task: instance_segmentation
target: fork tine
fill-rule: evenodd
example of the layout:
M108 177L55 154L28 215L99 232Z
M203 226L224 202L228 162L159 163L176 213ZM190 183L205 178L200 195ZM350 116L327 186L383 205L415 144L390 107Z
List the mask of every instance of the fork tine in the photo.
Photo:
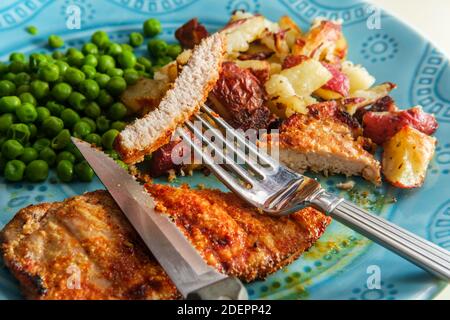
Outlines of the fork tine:
M266 179L266 170L260 166L257 162L252 161L251 156L247 157L245 153L239 148L238 148L221 134L219 136L215 136L222 140L221 142L225 144L228 150L232 151L238 157L238 161L242 161L246 165L253 171L259 175L264 179ZM209 122L197 113L194 117L198 120L209 130L217 130Z
M185 124L196 136L201 137L203 141L215 151L215 153L219 155L221 160L224 160L224 164L237 174L248 183L253 186L256 182L254 179L250 178L249 173L242 168L242 167L235 163L233 159L228 156L224 154L223 149L217 146L214 142L208 141L204 138L203 132L189 121L186 121ZM223 136L219 130L215 129L219 134L215 137L219 136ZM222 142L224 140L221 138ZM204 154L204 152L201 153Z
M225 185L231 190L237 194L244 199L246 199L246 194L249 190L243 188L231 174L225 170L219 165L215 164L213 159L208 155L204 154L201 146L197 145L192 139L190 134L189 134L182 128L178 128L177 131L179 135L183 138L183 141L187 142L194 150L194 152L201 156L204 162Z
M257 146L255 145L238 132L225 121L220 117L218 117L216 113L206 105L202 105L202 108L205 113L209 115L211 119L212 119L225 130L235 139L240 143L246 147L251 155L257 159L263 160L264 163L270 165L273 170L277 168L278 164L269 156L262 150L258 150Z

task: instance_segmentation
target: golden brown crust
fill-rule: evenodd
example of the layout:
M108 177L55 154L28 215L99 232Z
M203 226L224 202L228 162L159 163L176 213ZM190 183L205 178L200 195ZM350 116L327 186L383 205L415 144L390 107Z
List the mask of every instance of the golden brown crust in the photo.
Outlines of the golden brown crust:
M147 185L147 189L158 202L157 208L170 216L211 266L215 267L220 271L237 277L246 282L264 278L291 262L313 245L323 233L326 227L330 223L330 219L318 211L312 208L306 208L288 217L281 217L277 218L264 215L231 193L224 193L217 190L193 190L185 186L178 188L161 185Z
M137 235L107 191L97 191L78 196L59 203L31 206L21 210L1 233L1 249L5 263L20 283L26 297L31 299L172 299L180 297L175 287ZM79 289L74 281L79 274Z

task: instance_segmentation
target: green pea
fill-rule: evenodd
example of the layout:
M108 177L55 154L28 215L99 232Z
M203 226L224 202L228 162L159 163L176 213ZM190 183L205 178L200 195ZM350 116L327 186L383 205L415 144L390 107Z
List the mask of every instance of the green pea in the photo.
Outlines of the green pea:
M89 55L85 56L84 63L84 65L88 65L93 67L95 68L98 64L98 60L96 56L92 54L87 54Z
M119 160L120 158L120 156L118 152L113 149L112 150L108 150L104 151L106 154L114 160Z
M21 100L16 96L5 96L1 98L0 99L0 113L10 113L14 112L19 108L21 104Z
M119 55L121 54L123 50L121 45L117 43L110 43L108 47L107 54L114 57Z
M105 48L109 43L109 37L107 33L103 31L96 31L92 36L91 41L99 48Z
M73 164L75 163L76 159L74 155L71 152L67 151L62 151L57 155L56 162L59 163L61 161L65 160L71 162Z
M39 155L38 151L35 149L31 147L25 147L24 150L23 154L20 156L19 160L20 160L26 164L27 164L37 159L38 159Z
M36 108L37 115L36 122L41 123L46 119L50 117L51 115L51 114L48 108L40 106Z
M64 129L55 136L57 137L54 137L51 143L51 147L55 150L60 150L66 148L67 146L71 141L70 139L71 137L70 131L68 129Z
M163 56L165 57L160 57L156 59L156 63L157 65L162 67L163 66L167 65L168 63L172 62L172 58L168 56Z
M83 161L74 166L74 171L78 179L83 182L91 182L94 176L94 172L87 162Z
M115 103L109 108L108 113L108 118L112 120L120 120L124 118L127 112L127 109L123 103L118 102L116 103Z
M88 65L84 65L81 70L85 74L87 79L94 79L97 73L96 69L93 67Z
M26 167L25 163L19 160L12 160L7 162L5 167L4 170L4 175L6 180L13 182L18 182L22 180Z
M99 105L95 102L89 102L86 107L84 111L84 112L86 115L87 116L94 119L98 118L101 114L101 109Z
M52 57L57 60L63 59L65 56L63 52L59 51L55 51L52 53Z
M148 72L149 71L150 71L152 67L152 63L151 60L150 60L145 57L139 57L137 60L137 62L143 66L144 66L144 70Z
M119 131L123 131L123 130L126 126L127 124L125 122L121 121L114 121L111 125L111 129L114 129Z
M2 134L4 133L13 125L14 121L14 115L11 113L6 113L0 116L0 133Z
M15 85L16 78L16 74L12 72L10 72L6 73L3 77L3 80L10 81L14 83Z
M142 45L144 41L144 38L142 34L138 32L134 32L129 35L129 41L130 45L134 47L138 47Z
M85 158L83 156L77 147L72 143L70 143L67 147L65 151L70 152L75 157L76 161L81 161Z
M172 44L171 46L170 44L167 52L168 56L169 56L174 59L178 57L181 53L182 51L182 47L178 44Z
M37 71L41 65L48 63L48 60L46 56L42 54L38 53L33 53L32 55L31 53L29 60L29 64L30 70L35 71Z
M2 62L0 62L0 75L5 74L3 73L7 72L8 68L7 64L6 64Z
M161 33L162 31L162 26L159 20L158 20L154 18L150 18L144 22L143 27L144 35L147 37L153 37Z
M94 145L98 147L101 147L102 143L102 137L99 135L94 133L90 133L92 134L87 135L84 140L92 145Z
M84 80L80 85L79 88L82 94L84 94L87 99L93 100L97 98L99 94L100 88L96 81L95 81L91 79L86 79L88 80Z
M110 120L108 120L105 116L101 116L96 119L96 123L98 132L103 133L109 130L110 128Z
M102 139L102 143L103 147L107 150L113 149L113 145L114 141L119 133L119 131L114 129L111 129L109 130L103 134Z
M121 43L122 51L129 51L133 52L134 48L128 44L124 43L122 45Z
M72 163L70 161L66 160L61 160L57 165L57 170L56 168L58 178L63 182L68 182L72 181L74 174L74 167Z
M11 73L15 75L16 74L27 71L28 69L28 64L24 62L18 61L15 61L11 62L8 68L8 69ZM14 77L15 79L15 76Z
M129 51L123 51L118 57L118 61L121 67L125 69L134 67L137 61L136 57L133 52Z
M35 124L31 123L27 124L28 127L30 132L30 140L32 140L37 136L38 130Z
M34 26L28 26L26 29L26 30L29 34L33 35L33 36L38 34L38 28Z
M62 82L57 84L52 88L51 93L53 98L59 102L63 102L67 100L72 92L72 87L67 83Z
M115 68L116 64L114 58L108 55L102 55L99 59L97 68L99 72L106 73L107 73L108 70L112 68Z
M19 141L9 139L11 140L7 140L3 143L1 151L2 155L3 156L8 159L15 159L23 154L24 147L22 145Z
M58 66L60 75L64 76L67 71L70 67L69 64L64 61L57 61L56 60L55 65Z
M163 57L167 55L168 48L168 44L163 40L159 39L153 39L148 42L148 51L152 56L157 58L159 57Z
M82 121L90 125L91 129L91 132L95 132L97 130L97 126L95 121L92 119L88 117L84 117L79 120Z
M49 88L49 84L46 82L38 80L35 80L31 82L30 86L31 94L37 99L42 99L46 97L49 93L50 89Z
M46 105L46 107L50 112L52 116L54 116L59 117L61 113L64 109L64 106L55 102L56 101L49 101Z
M21 103L29 103L34 105L35 106L37 105L37 101L35 97L34 97L32 93L28 92L24 92L20 94L19 97L21 101ZM31 86L30 89L31 91Z
M83 121L80 121L76 123L73 129L73 133L74 137L82 139L92 132L92 128L91 127L87 122Z
M32 147L38 152L42 151L45 147L49 147L51 145L51 141L49 139L45 138L38 138L34 143Z
M25 85L21 85L17 87L16 91L16 95L20 96L21 94L25 93L29 93L30 91L30 85L28 84L23 84Z
M83 81L84 81L86 77L84 73L81 70L71 67L69 68L68 68L64 76L65 81L69 82L71 85L75 86L79 84Z
M39 68L38 73L39 78L43 81L49 82L53 82L59 79L60 74L60 70L58 66L55 64L46 64L48 65L44 65Z
M112 77L108 83L107 85L107 89L110 94L114 96L117 96L121 94L126 89L127 85L126 81L121 77Z
M26 58L25 54L18 52L12 52L9 57L9 61L11 62L15 61L26 62Z
M100 88L105 88L111 77L106 74L101 73L97 73L95 76L95 80L98 84Z
M31 123L35 121L37 119L38 115L35 106L29 103L25 103L20 106L20 107L16 109L16 115L21 122L27 123Z
M9 129L8 128L7 135L8 139L16 140L20 142L23 145L27 144L30 139L31 135L30 129L29 128L26 124L22 123L18 123L16 124L12 124Z
M39 155L39 159L45 161L50 167L56 164L56 155L55 151L51 148L50 147L46 147L40 151Z
M82 51L85 55L89 55L90 54L95 55L99 53L98 47L94 43L90 42L83 45Z
M80 117L78 113L75 110L68 108L62 111L60 116L64 124L64 127L70 129L72 129L75 124L79 121L80 121Z
M99 94L98 98L96 100L100 107L104 108L108 107L114 103L114 99L107 91L102 89Z
M18 73L15 77L14 83L15 83L17 87L24 85L25 85L29 84L31 80L31 76L28 73L24 72L20 72L22 73ZM17 92L17 89L16 90Z
M109 69L107 73L109 75L107 76L114 77L122 77L124 72L122 69L116 68L113 68Z
M16 85L11 81L7 80L1 80L0 83L0 97L9 96L15 95L14 94L16 89Z
M86 97L82 94L78 92L72 92L68 100L69 104L77 111L83 111L86 106L87 102Z
M85 57L83 53L80 51L74 48L70 48L68 53L67 56L67 61L69 64L70 65L76 67L80 67L83 65Z
M48 43L51 48L59 48L64 46L64 40L60 37L56 35L50 35L48 39Z
M64 127L64 123L61 119L54 116L52 116L43 121L41 129L42 129L43 133L52 138L56 136L58 133L62 131Z
M125 170L128 170L128 165L124 162L121 160L115 160L115 161L119 166Z
M46 161L42 160L34 160L28 164L25 170L25 176L28 181L33 182L41 182L46 180L48 176L49 168L49 167Z
M132 69L127 69L124 73L124 78L128 86L129 85L134 85L139 80L140 76L136 70Z

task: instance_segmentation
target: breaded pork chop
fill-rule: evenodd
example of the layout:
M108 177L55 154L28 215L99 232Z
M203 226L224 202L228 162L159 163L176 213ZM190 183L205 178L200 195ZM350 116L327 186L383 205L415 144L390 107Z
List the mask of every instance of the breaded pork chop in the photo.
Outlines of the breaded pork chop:
M58 203L31 206L21 210L0 234L2 255L6 265L20 282L26 297L33 299L173 299L181 297L175 287L135 232L109 194L105 191L96 191ZM214 190L192 190L185 187L179 188L157 185L147 185L147 189L157 201L157 210L171 216L208 263L222 272L234 275L246 282L265 277L291 262L312 245L323 233L330 219L315 209L307 208L289 217L276 218L261 215L234 195Z
M172 299L180 297L176 288L148 250L107 191L97 191L68 199L63 202L30 206L19 211L15 217L4 229L1 234L1 247L5 264L19 281L26 297L32 299Z
M330 218L312 208L306 208L288 217L275 217L264 215L233 194L214 190L195 190L184 186L177 188L164 185L146 185L147 189L157 202L157 209L168 214L210 265L222 272L235 276L246 282L264 278L291 262L312 246L323 233L330 222Z
M336 103L332 102L324 102L309 106L309 114L294 114L283 122L280 129L279 135L269 136L270 145L278 144L280 161L293 170L300 172L308 170L330 174L343 174L349 176L358 175L376 184L381 184L380 164L365 148L371 148L371 141L361 136L361 130L356 122L347 114L342 112L337 108Z

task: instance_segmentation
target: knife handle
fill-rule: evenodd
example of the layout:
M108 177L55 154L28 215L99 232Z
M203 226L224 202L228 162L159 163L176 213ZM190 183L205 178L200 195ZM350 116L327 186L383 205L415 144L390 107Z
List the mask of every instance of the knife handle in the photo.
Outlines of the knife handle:
M230 277L219 281L205 287L199 289L188 294L187 299L190 300L248 300L248 295L246 289L240 280L234 277Z

